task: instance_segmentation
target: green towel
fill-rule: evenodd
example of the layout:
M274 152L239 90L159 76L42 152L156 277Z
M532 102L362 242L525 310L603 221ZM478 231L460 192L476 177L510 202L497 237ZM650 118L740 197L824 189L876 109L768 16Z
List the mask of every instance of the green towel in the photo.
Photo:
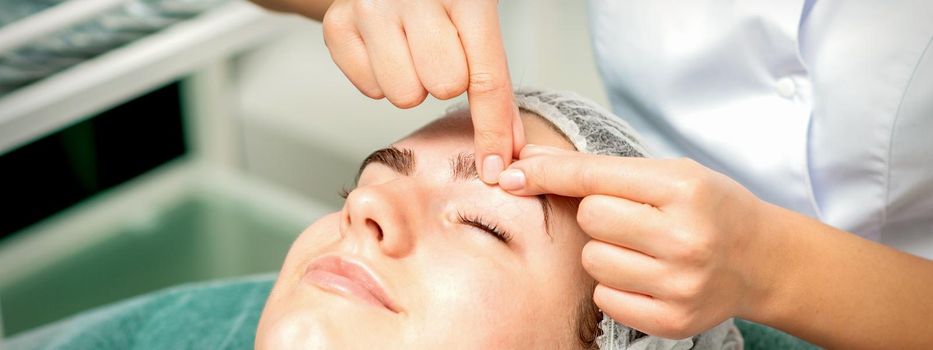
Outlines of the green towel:
M820 349L809 343L772 328L755 323L739 319L735 319L735 324L739 329L743 336L746 350L796 349L803 350Z
M252 349L259 317L274 280L275 275L265 275L242 279L184 285L142 296L82 313L73 317L48 325L13 338L7 345L9 350L108 349Z
M9 350L110 349L133 350L160 349L252 349L259 317L274 280L275 275L263 275L240 279L184 285L141 296L86 312L15 337L5 344ZM810 344L768 327L737 319L736 324L743 334L746 349L817 349Z

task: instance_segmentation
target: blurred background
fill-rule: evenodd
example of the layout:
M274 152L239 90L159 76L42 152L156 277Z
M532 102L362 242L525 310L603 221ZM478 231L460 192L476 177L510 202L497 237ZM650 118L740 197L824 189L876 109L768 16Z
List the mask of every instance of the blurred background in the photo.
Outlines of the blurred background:
M320 24L300 17L266 12L247 2L232 0L0 0L0 206L0 335L7 337L94 307L177 284L277 271L292 239L318 216L340 208L339 189L351 185L360 160L373 150L386 145L436 117L455 101L429 100L412 110L398 110L386 101L372 101L358 92L333 64L323 42ZM571 90L607 105L591 54L585 1L510 0L500 2L502 26L514 85Z

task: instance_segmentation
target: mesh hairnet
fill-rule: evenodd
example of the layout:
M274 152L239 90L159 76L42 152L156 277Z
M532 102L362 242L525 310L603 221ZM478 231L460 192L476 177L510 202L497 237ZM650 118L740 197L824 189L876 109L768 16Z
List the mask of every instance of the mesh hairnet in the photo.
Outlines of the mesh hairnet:
M579 152L606 155L632 157L649 157L649 153L642 144L638 135L625 121L595 103L570 92L541 90L525 88L515 91L515 101L519 108L539 115L552 124L567 137ZM743 343L741 336L731 319L703 333L687 339L673 340L650 336L616 322L604 314L600 325L601 335L596 339L601 350L634 349L742 349Z
M529 111L541 116L559 129L571 142L578 151L586 153L631 157L648 157L649 155L636 132L624 121L595 103L571 92L559 91L549 91L525 88L515 92L515 101L519 108Z

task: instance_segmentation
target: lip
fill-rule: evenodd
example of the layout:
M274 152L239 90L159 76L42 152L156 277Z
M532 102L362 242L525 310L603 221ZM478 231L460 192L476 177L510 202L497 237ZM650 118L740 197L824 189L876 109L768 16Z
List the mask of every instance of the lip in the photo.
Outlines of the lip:
M364 264L332 255L318 258L312 261L306 269L304 277L305 281L325 290L356 299L370 305L386 309L395 313L400 313L399 309L390 296L386 293L384 285L376 275Z

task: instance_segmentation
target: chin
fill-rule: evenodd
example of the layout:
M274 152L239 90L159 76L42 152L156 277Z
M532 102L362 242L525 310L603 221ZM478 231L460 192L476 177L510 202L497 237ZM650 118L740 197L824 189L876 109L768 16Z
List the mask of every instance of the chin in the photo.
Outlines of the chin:
M325 325L312 315L304 315L293 312L269 322L265 314L261 320L256 336L255 349L260 350L316 349L333 349L342 348L336 343Z
M304 285L298 285L294 294L286 295L282 298L269 299L274 303L267 304L260 321L256 337L255 348L271 350L306 349L356 349L383 348L387 341L385 337L397 334L398 324L382 312L360 302ZM362 345L372 343L375 339L380 339L375 347Z

